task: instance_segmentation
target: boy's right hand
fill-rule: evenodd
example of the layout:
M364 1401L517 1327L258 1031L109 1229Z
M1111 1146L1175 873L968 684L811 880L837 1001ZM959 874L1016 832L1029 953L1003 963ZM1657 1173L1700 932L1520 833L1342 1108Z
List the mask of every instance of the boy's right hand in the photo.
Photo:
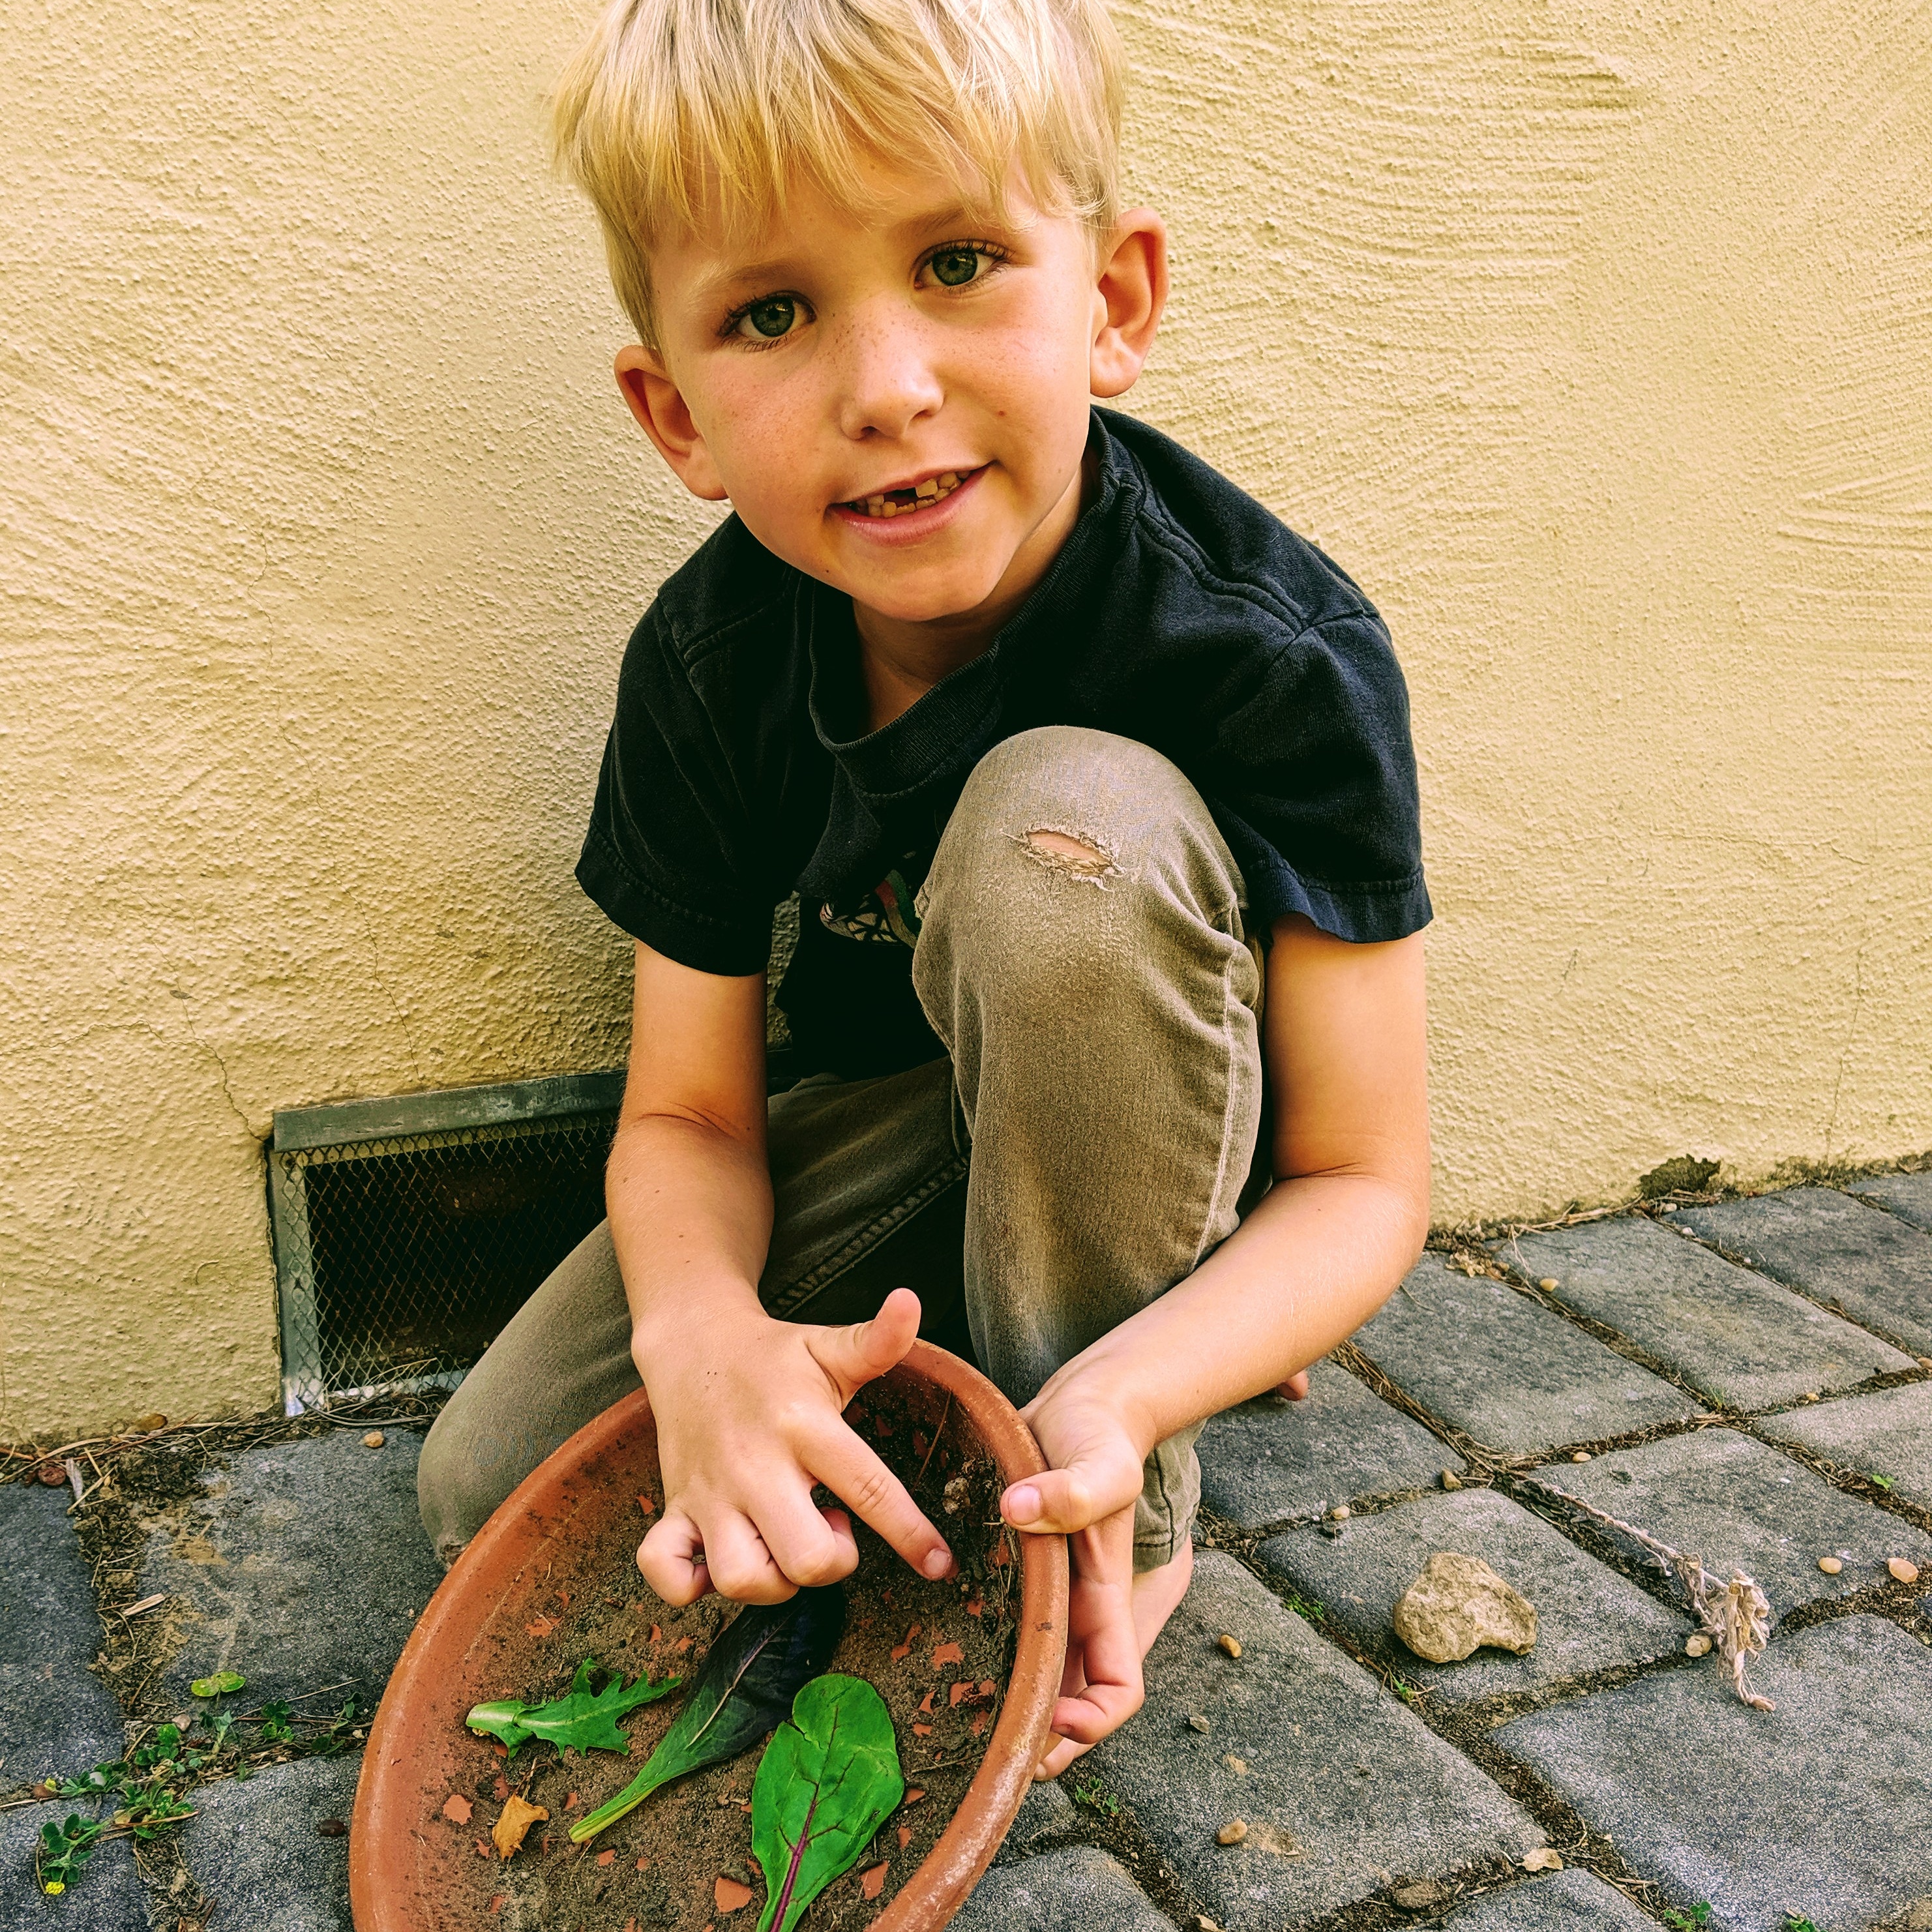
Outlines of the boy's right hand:
M904 1288L892 1292L872 1320L840 1328L785 1322L754 1309L711 1312L669 1346L660 1335L637 1351L656 1419L665 1493L664 1513L640 1544L637 1560L646 1582L668 1605L685 1606L712 1590L742 1603L772 1603L851 1574L858 1552L846 1510L814 1504L814 1484L830 1489L922 1575L938 1580L955 1568L951 1551L899 1480L844 1420L842 1412L858 1389L898 1364L918 1335L919 1298Z

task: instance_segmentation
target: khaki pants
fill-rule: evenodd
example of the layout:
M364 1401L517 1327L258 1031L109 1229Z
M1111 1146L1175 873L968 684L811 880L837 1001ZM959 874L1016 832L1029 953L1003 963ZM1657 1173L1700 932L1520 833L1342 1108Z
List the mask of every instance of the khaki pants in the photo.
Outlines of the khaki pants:
M1243 934L1240 875L1204 803L1174 765L1138 742L1086 729L1053 726L1004 740L975 768L947 824L920 898L914 982L948 1058L878 1079L810 1078L769 1102L775 1228L760 1294L775 1316L828 1324L863 1318L902 1281L922 1292L928 1336L970 1352L1016 1404L1028 1402L1058 1367L1191 1273L1237 1223L1256 1151L1262 1105L1259 960ZM608 1226L599 1226L535 1293L448 1401L424 1446L418 1487L424 1526L447 1563L536 1462L640 1382L630 1353L630 1319ZM1200 1487L1191 1428L1160 1444L1149 1460L1134 1533L1136 1569L1165 1564L1187 1540ZM1076 859L1028 842L1041 830L1070 836L1096 856Z

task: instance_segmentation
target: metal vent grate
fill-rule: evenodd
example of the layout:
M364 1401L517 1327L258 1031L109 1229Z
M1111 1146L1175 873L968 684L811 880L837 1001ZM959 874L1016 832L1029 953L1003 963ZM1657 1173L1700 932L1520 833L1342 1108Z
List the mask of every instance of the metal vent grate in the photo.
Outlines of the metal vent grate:
M334 1394L455 1383L559 1261L603 1218L603 1172L622 1092L622 1073L616 1071L282 1112L275 1115L269 1155L269 1194L278 1272L285 1407L295 1414Z

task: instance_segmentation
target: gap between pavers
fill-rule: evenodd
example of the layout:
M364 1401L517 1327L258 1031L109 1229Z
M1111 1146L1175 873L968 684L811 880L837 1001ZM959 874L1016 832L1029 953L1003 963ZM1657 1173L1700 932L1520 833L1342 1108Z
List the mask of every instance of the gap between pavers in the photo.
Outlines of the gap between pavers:
M1851 1388L1875 1375L1912 1370L1915 1360L1764 1276L1739 1267L1643 1216L1630 1215L1495 1244L1496 1257L1533 1280L1555 1280L1557 1300L1616 1330L1715 1400L1741 1411L1756 1410L1795 1400L1810 1392Z
M1174 1932L1169 1921L1154 1906L1115 1858L1092 1847L1078 1846L996 1870L983 1878L951 1922L954 1932Z
M1082 1760L1078 1775L1126 1801L1144 1837L1208 1912L1234 1932L1300 1926L1382 1892L1382 1875L1439 1877L1497 1855L1517 1860L1544 1838L1534 1822L1487 1777L1431 1732L1370 1675L1281 1606L1260 1581L1224 1552L1199 1552L1192 1586L1147 1658L1147 1703L1136 1718ZM1251 1828L1244 1842L1224 1848L1216 1834L1237 1816ZM1238 1660L1217 1647L1224 1631L1244 1647ZM1208 1720L1204 1736L1189 1724L1193 1714Z
M1451 1915L1443 1924L1456 1932L1655 1932L1656 1923L1622 1894L1586 1870L1571 1868L1486 1894Z
M101 1636L88 1570L74 1526L65 1514L71 1492L19 1482L0 1488L0 1792L58 1774L76 1775L122 1756L125 1733L116 1700L88 1667L100 1649Z
M1036 1782L1030 1786L1012 1824L995 1855L996 1864L1014 1864L1032 1856L1046 1841L1073 1831L1079 1822L1071 1800L1058 1780Z
M1894 1335L1920 1354L1932 1354L1932 1235L1834 1190L1804 1187L1739 1201L1680 1210L1676 1222L1773 1277L1822 1301L1834 1303L1852 1318Z
M1932 1852L1932 1654L1883 1618L1856 1615L1828 1621L1773 1642L1752 1668L1754 1682L1778 1708L1760 1712L1738 1701L1720 1665L1652 1673L1622 1687L1534 1712L1491 1733L1498 1746L1554 1786L1594 1828L1606 1833L1632 1870L1666 1886L1665 1903L1681 1910L1708 1901L1712 1932L1784 1932L1787 1911L1833 1930L1862 1927L1899 1910L1927 1891Z
M1867 1177L1846 1183L1846 1190L1881 1204L1886 1210L1922 1229L1932 1232L1932 1171L1914 1174L1894 1174Z
M1535 1472L1531 1478L1569 1491L1687 1554L1696 1556L1720 1583L1740 1568L1758 1582L1778 1616L1810 1602L1842 1598L1886 1581L1886 1560L1902 1555L1923 1568L1932 1562L1932 1540L1909 1523L1834 1488L1802 1464L1735 1431L1713 1427L1600 1456L1585 1466L1558 1463ZM1819 1570L1818 1559L1828 1556L1841 1560L1844 1568L1834 1576Z
M1904 1500L1932 1510L1932 1382L1922 1382L1801 1408L1760 1420L1755 1426L1767 1435L1802 1445L1845 1471L1883 1476L1896 1486L1893 1492Z
M1450 1268L1439 1254L1426 1254L1376 1317L1352 1338L1355 1346L1424 1408L1486 1446L1508 1454L1533 1454L1568 1444L1600 1440L1696 1414L1699 1408L1678 1390L1506 1283Z
M413 1624L442 1576L417 1517L414 1474L422 1438L410 1430L391 1430L382 1448L370 1450L350 1431L279 1442L239 1453L203 1478L203 1491L149 1530L139 1592L166 1592L185 1607L182 1647L166 1666L163 1681L186 1709L189 1682L222 1669L244 1675L250 1701L289 1696L334 1685L333 1703L356 1694L365 1717L373 1709Z
M84 1803L55 1801L0 1812L0 1926L26 1932L31 1928L45 1928L45 1932L145 1932L149 1922L146 1890L135 1864L128 1839L118 1838L99 1845L64 1893L52 1898L42 1894L35 1874L34 1850L44 1824L50 1821L59 1826L71 1814L92 1819L96 1808Z
M198 1815L186 1828L181 1850L190 1874L215 1909L213 1925L260 1932L352 1932L348 1888L348 1838L322 1835L317 1827L328 1820L350 1822L361 1762L359 1755L328 1760L310 1758L278 1765L242 1780L231 1778L200 1787L194 1795Z
M1197 1442L1204 1501L1216 1512L1243 1530L1318 1516L1332 1505L1426 1487L1446 1468L1466 1474L1466 1460L1414 1420L1378 1396L1346 1370L1325 1359L1311 1366L1308 1396L1298 1402L1268 1395L1210 1418Z
M1332 1540L1316 1528L1290 1532L1263 1543L1255 1554L1260 1562L1324 1606L1327 1616L1410 1682L1446 1702L1465 1702L1506 1692L1537 1690L1564 1679L1621 1665L1648 1662L1679 1650L1694 1626L1616 1572L1587 1555L1538 1516L1495 1490L1474 1489L1424 1498L1349 1522L1342 1537ZM1536 1646L1522 1657L1486 1647L1462 1661L1438 1666L1415 1656L1392 1633L1394 1604L1439 1550L1469 1556L1484 1562L1535 1606L1538 1622Z

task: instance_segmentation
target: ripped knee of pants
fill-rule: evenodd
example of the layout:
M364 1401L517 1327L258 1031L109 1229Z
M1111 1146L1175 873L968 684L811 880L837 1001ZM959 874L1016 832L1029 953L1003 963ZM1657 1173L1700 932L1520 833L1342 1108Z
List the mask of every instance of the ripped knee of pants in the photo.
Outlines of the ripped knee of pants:
M1022 834L1013 835L1015 844L1044 868L1067 877L1103 886L1107 878L1120 876L1120 869L1099 840L1053 828L1038 828Z

